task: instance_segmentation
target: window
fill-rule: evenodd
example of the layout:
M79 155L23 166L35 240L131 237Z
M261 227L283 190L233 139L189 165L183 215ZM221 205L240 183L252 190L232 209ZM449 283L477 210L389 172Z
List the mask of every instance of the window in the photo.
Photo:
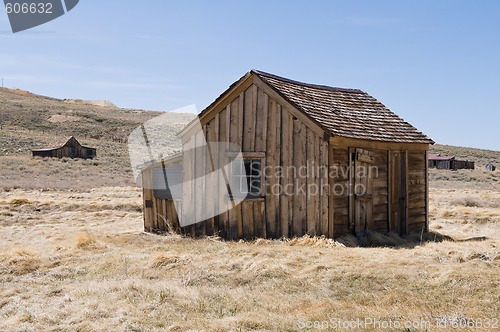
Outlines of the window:
M154 197L161 199L166 199L170 200L182 198L182 166L170 166L168 167L156 167L152 169L153 177L152 179L153 183L153 191Z
M262 163L262 159L246 159L244 158L232 163L232 184L231 188L233 197L257 198L262 196L262 174L261 169Z

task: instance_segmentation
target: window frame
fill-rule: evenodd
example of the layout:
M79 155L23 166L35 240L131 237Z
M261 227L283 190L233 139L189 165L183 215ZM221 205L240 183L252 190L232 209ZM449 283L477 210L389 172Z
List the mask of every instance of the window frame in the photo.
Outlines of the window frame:
M229 199L237 198L235 199L253 200L257 200L265 198L265 178L263 169L265 166L265 152L242 152L240 153L226 153L226 157L233 159L229 161L233 161L236 157L240 156L242 160L242 165L245 169L245 161L249 160L252 162L258 161L260 165L259 170L260 174L259 179L259 192L249 192L245 195L241 191L241 185L244 178L247 182L247 189L250 189L249 186L248 174L244 177L239 174L235 175L232 166L229 170L229 182L233 185L235 177L239 177L238 182L238 186L241 192L234 193L229 189Z

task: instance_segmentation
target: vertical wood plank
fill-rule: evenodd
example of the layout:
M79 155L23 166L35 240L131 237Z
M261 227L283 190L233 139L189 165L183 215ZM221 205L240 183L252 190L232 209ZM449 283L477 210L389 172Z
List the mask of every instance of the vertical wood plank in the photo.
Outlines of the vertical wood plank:
M273 170L273 174L277 173L276 172L276 167L280 166L281 162L280 158L282 146L281 147L282 117L283 112L281 104L277 104L277 111L275 115L275 132L274 136L275 140L275 154L273 155L275 168ZM276 187L274 195L275 200L274 213L275 217L274 228L274 237L278 237L281 232L281 212L280 208L281 202L281 196L279 193L281 186L282 177L277 177L273 176Z
M176 210L176 230L179 234L181 231L179 220L179 213L181 213L182 209L182 201L180 200L176 201L174 201L175 206Z
M257 112L256 135L256 140L255 147L256 151L267 151L268 123L268 106L269 102L268 95L264 93L261 89L257 89ZM259 236L263 237L267 237L267 221L266 214L255 214L255 220L261 227L260 234ZM271 195L270 190L269 192L266 183L265 174L261 174L261 192L266 196ZM268 165L267 157L263 160L261 172L265 171L263 167ZM265 210L266 202L265 200L261 205Z
M320 178L320 193L321 197L320 201L321 221L321 229L320 234L328 237L328 218L329 204L328 204L332 189L329 185L329 180L330 176L328 166L328 157L329 145L328 141L321 141L320 164L321 175Z
M202 147L205 140L205 136L203 130L199 130L195 135L196 152L195 161L195 204L196 218L197 222L195 228L196 236L205 236L204 227L204 219L203 217L206 205L205 202L205 188L206 184L203 176L205 172L206 149Z
M243 141L243 151L248 152L255 151L255 139L256 129L255 131L256 123L256 105L257 95L256 86L252 84L244 93L244 119L243 124L244 128Z
M388 201L387 205L388 213L387 230L388 232L392 232L392 222L393 224L392 217L392 171L393 173L392 166L392 155L391 150L387 150L387 164L388 170L387 177L388 197Z
M231 137L231 142L234 144L238 144L240 148L241 151L244 151L243 142L244 128L244 124L245 102L245 92L242 92L239 96L238 100L237 125L237 129L238 137Z
M253 202L253 209L254 229L254 233L253 237L260 238L265 238L264 229L264 222L265 218L264 214L265 210L264 211L265 202L260 200Z
M236 145L241 151L242 147L242 131L240 131L241 125L242 127L241 117L243 113L243 108L240 108L241 102L243 98L243 94L242 94L232 102L228 108L227 107L228 113L227 115L229 120L228 122L229 126L228 137L228 142L231 142L232 144L230 148L231 151L235 151Z
M313 216L312 217L314 224L314 235L321 235L321 191L320 168L321 156L320 147L322 139L313 132L312 131L313 139L313 166L312 164L313 172L313 185L311 189L311 195L313 196L314 208L312 212Z
M243 149L243 143L242 139L243 133L242 129L243 127L244 101L244 93L241 93L231 104L231 108L229 116L229 141L231 144L231 151ZM241 206L236 206L231 209L228 214L229 218L228 231L230 239L233 240L242 236L242 231L240 231L242 225L241 210ZM229 178L232 174L228 174L228 180L230 180Z
M153 218L153 228L154 232L158 232L159 228L159 221L158 221L160 213L161 206L160 206L158 201L155 197L154 199L153 197L154 220Z
M215 214L213 224L213 234L215 235L219 234L220 236L219 214L222 201L219 200L221 188L219 188L219 184L225 179L221 173L220 168L224 165L220 163L220 155L225 153L220 150L221 145L221 141L219 140L220 134L220 130L219 128L220 122L219 118L221 113L217 113L213 121L214 123L213 132L213 136L211 136L212 142L213 142L211 151L212 157L213 167L212 171L218 172L215 178L216 186L214 190L214 206L213 206Z
M214 235L214 220L215 206L217 195L217 187L215 179L211 176L207 176L205 183L205 194L206 198L205 203L205 211L209 217L205 223L205 235ZM214 118L205 125L205 135L207 143L207 152L205 158L205 166L204 172L208 175L213 173L216 169L216 163L215 158L217 158L216 151L212 151L217 148L215 143L216 139L215 135L216 119Z
M425 153L424 163L425 161L425 232L429 232L429 223L430 219L429 218L429 180L428 159L428 152L426 149Z
M228 138L229 132L228 130L230 123L229 119L231 110L231 105L229 105L219 113L218 118L219 123L218 128L219 129L218 138L222 149L227 149L229 140ZM228 211L220 213L218 217L219 221L218 229L222 238L227 238L229 230L228 215ZM218 151L218 160L219 170L223 173L223 167L225 164L225 151ZM218 203L223 207L228 199L226 196L226 190L218 190ZM222 173L221 176L226 178L228 174ZM228 179L219 179L222 181L226 181Z
M401 168L400 155L398 151L392 151L391 154L391 169L392 173L391 180L391 222L392 220L391 228L393 232L400 233L400 210L399 203L400 191L399 184L401 172Z
M152 207L146 207L146 201L152 201L153 197L151 175L151 168L144 170L141 174L142 178L143 190L143 209L144 227L145 231L152 232Z
M347 148L348 154L348 164L347 166L349 170L349 177L348 181L349 191L348 196L349 222L348 229L353 231L355 227L355 220L356 212L354 190L355 192L356 178L356 165L357 167L356 157L352 157L356 152L356 148Z
M230 240L234 240L242 237L243 233L242 228L241 204L235 206L229 210L229 232L228 230L229 238Z
M287 171L288 167L292 165L292 153L291 149L292 147L291 134L293 131L293 125L292 116L286 109L282 109L282 121L281 144L281 151L280 162L284 172L282 175L281 184L280 211L280 237L290 237L290 226L292 218L290 206L290 201L291 197L289 196L287 191L291 186L291 177Z
M256 124L255 129L256 133L255 144L255 151L266 151L267 121L268 123L268 95L263 92L262 90L258 89L257 92L257 101Z
M242 232L243 238L247 239L251 239L255 236L254 233L254 225L253 220L254 222L253 209L253 202L251 201L244 201L240 204L241 206L241 210L243 222L242 225L243 227Z
M295 186L294 190L293 223L293 236L300 236L304 235L307 224L306 210L307 210L306 204L307 194L307 182L302 173L306 165L306 128L304 124L294 118L294 127L293 134L294 138L293 155L294 162L293 163L296 168L297 178L296 176L294 184Z
M329 176L330 195L328 205L329 203L328 224L328 237L333 238L335 233L334 224L335 224L334 211L335 213L334 204L334 197L335 199L334 189L336 178L332 176ZM331 145L329 145L328 150L328 167L329 169L333 168L334 164L334 147Z
M409 226L409 191L408 176L409 172L408 157L409 154L407 150L404 152L405 164L404 185L405 195L404 199L405 203L405 221L404 219L405 227L405 234L409 233L408 232Z
M317 149L315 152L315 134L310 130L306 127L306 165L307 171L306 186L307 190L306 203L306 233L312 236L316 235L316 222L317 210L318 208L316 204L317 202L317 195L313 191L316 185L315 176L316 171L315 168L315 159L317 155Z
M273 100L269 105L268 117L267 120L268 124L267 145L268 149L266 155L267 155L266 162L269 169L275 170L276 164L276 140L277 142L276 133L277 103ZM276 179L273 175L266 179L267 194L265 198L266 204L266 230L269 237L276 237L276 222L277 224L276 215L276 197L277 195L272 191L276 189Z
M195 185L193 181L194 177L195 154L194 148L195 140L194 136L187 140L184 144L183 149L183 177L185 185L184 184L183 193L182 216L184 223L189 222L195 218L194 207L193 208ZM185 230L186 233L191 233L193 227L187 227Z

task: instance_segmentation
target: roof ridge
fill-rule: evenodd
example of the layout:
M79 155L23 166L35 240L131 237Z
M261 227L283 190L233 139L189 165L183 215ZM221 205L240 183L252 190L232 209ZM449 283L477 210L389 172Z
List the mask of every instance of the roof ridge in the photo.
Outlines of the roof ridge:
M312 88L331 91L348 92L353 92L357 93L368 94L367 93L359 89L348 88L334 87L331 86L314 84L302 82L294 80L266 72L254 69L249 72L254 73L259 76L267 77L279 80L285 82L302 86Z

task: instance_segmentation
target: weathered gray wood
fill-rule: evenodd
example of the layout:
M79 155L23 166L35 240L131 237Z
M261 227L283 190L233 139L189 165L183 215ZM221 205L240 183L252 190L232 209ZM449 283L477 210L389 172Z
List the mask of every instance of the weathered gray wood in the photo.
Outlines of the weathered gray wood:
M255 141L255 151L266 151L268 130L267 131L268 119L268 95L263 92L262 90L258 89L257 94L257 110L256 114ZM274 127L273 130L277 130Z
M289 237L293 218L292 199L286 191L291 186L292 180L288 174L283 174L281 182L282 193L280 199L280 216L281 220L280 227L280 237ZM293 134L293 121L292 116L286 109L282 109L282 118L281 147L281 166L285 169L292 164Z
M306 203L307 196L305 192L307 189L307 180L302 176L298 176L294 182L293 211L293 232L295 236L300 236L304 235L307 223L306 216L306 212L307 208ZM293 154L294 165L298 171L306 166L306 150L307 146L306 141L306 128L304 124L294 119L294 126L293 135L294 139Z
M242 142L243 132L239 130L243 124L242 122L243 108L239 108L243 103L244 95L243 93L235 99L227 108L227 115L229 130L227 133L227 140L233 144L229 148L230 151L234 151L236 147L237 148L242 149Z
M329 146L327 141L321 141L320 162L321 167L320 168L321 172L322 172L320 177L321 183L320 182L321 188L320 212L321 224L321 229L320 234L328 237L328 211L329 205L328 205L330 194L329 178L328 163L328 156Z
M265 227L265 204L264 200L255 200L253 203L253 214L254 228L254 232L253 237L258 238L265 238L265 231L264 233Z
M279 139L276 135L276 130L278 110L277 109L278 105L275 101L271 101L268 106L269 106L267 122L268 122L267 147L266 166L274 172L279 163L279 157L276 143ZM277 221L276 215L277 199L278 195L274 191L276 189L277 177L271 176L266 178L266 228L267 234L271 237L277 237Z
M428 152L427 150L423 153L425 153L425 189L426 193L425 202L426 208L425 206L426 211L425 230L427 233L429 230L429 223L430 219L429 212L429 178L428 173L429 175L428 168Z
M342 199L342 192L339 196L335 190L335 185L345 186L346 180L340 179L338 175L335 176L329 175L329 181L330 193L328 205L329 205L328 222L328 237L333 238L337 232L337 228L334 225L338 222L342 222L342 219L337 217L337 209L334 208L335 202ZM344 156L341 153L339 154L341 148L333 145L329 145L328 150L328 157L329 173L335 167L342 167L340 162ZM344 202L348 202L346 198Z
M318 204L319 200L317 195L319 194L313 191L318 187L317 181L316 167L318 155L319 155L316 136L312 131L306 128L306 154L307 180L306 215L307 220L306 225L306 233L314 237L317 233L317 228L316 230L318 211L319 209Z
M217 151L212 151L218 147L213 143L217 141L216 134L216 118L214 117L205 127L205 135L207 143L207 151L204 170L205 174L209 175L217 170L217 161L215 160L217 157ZM205 210L208 215L214 215L216 210L215 204L218 193L216 179L211 176L207 176L205 183L206 197L205 204ZM205 235L213 235L214 231L215 221L214 217L209 217L205 223Z
M257 89L255 85L251 85L244 93L244 109L243 113L244 119L243 127L244 125L243 140L243 151L255 151L256 121L256 109Z
M282 125L282 114L284 111L281 105L277 104L277 111L275 115L275 124L274 133L276 148L275 153L273 157L274 161L276 167L281 165L281 159L282 141L281 137ZM276 201L274 208L275 219L274 224L274 233L273 237L279 237L281 233L281 221L280 223L281 215L281 208L280 210L281 200L280 189L281 188L282 177L275 177L274 183L276 186L274 194Z
M219 148L227 150L228 148L229 137L231 108L232 103L220 112L218 117L219 125L218 124L219 133L218 137L221 147ZM219 228L220 236L224 238L230 238L229 228L229 212L227 211L222 213L218 216L219 222ZM224 168L224 165L226 165L226 159L223 152L219 150L218 158L218 162L220 174L223 178L224 183L228 183L229 177ZM226 207L226 203L229 201L229 197L227 197L226 190L218 190L218 203Z
M207 157L206 154L206 149L202 148L205 144L206 140L203 130L199 130L195 135L196 152L195 153L195 203L194 207L196 212L195 211L196 220L199 222L195 224L195 228L196 236L205 236L205 226L202 221L206 220L203 217L206 210L206 198L205 196L206 180L204 176L206 167L205 166Z
M253 204L255 204L251 201L244 201L240 204L241 208L243 220L242 229L243 227L243 238L248 239L252 239L255 237L254 222L254 215Z

